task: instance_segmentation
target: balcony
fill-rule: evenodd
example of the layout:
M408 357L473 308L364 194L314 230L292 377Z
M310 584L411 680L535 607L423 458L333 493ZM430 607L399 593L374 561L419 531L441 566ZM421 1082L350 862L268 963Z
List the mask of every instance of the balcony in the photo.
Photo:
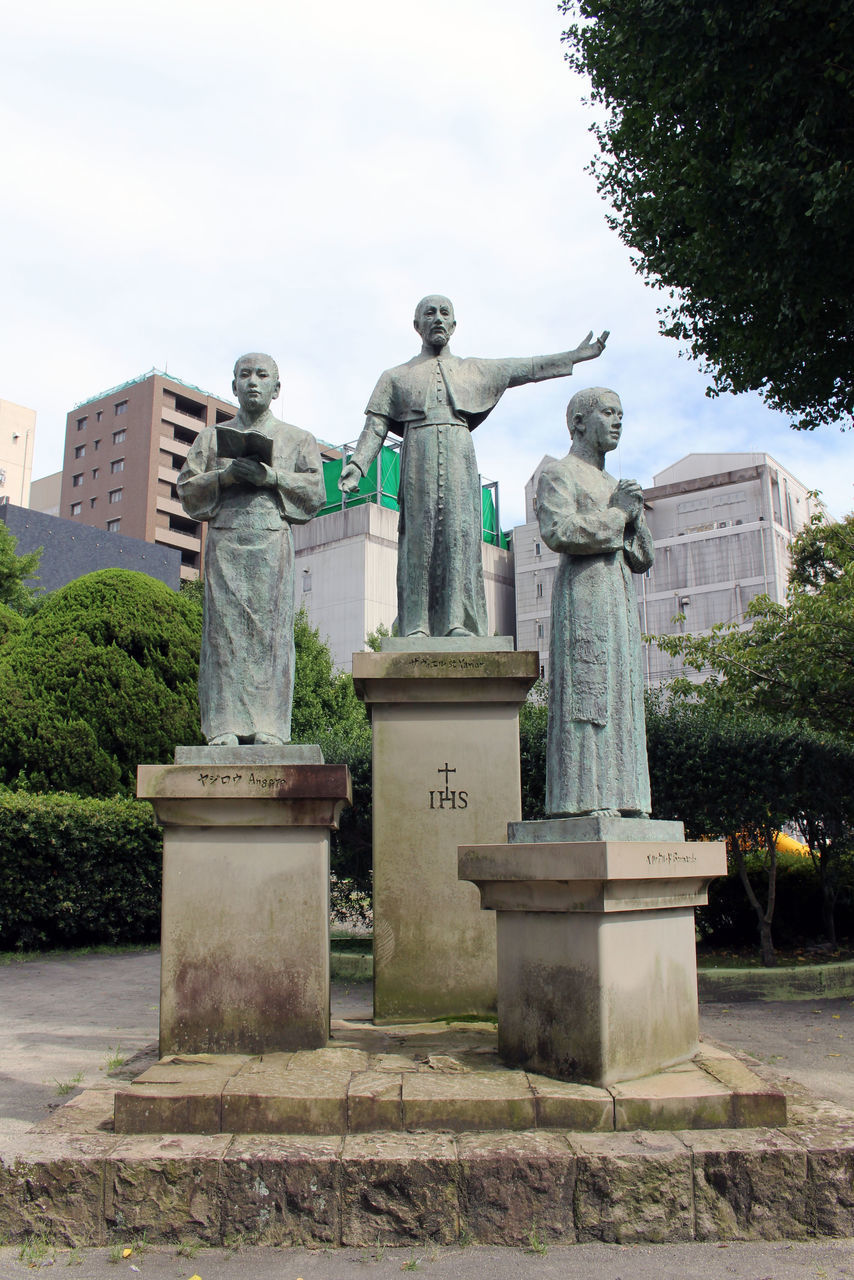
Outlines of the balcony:
M155 530L155 543L166 545L173 547L195 551L199 551L201 546L200 536L194 536L178 532L162 526L157 526Z

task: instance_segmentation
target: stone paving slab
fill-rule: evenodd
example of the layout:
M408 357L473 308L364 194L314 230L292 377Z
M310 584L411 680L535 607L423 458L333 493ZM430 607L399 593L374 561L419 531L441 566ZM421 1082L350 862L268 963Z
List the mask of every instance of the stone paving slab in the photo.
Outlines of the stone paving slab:
M731 1055L707 1045L696 1059L646 1078L605 1088L568 1084L504 1066L498 1058L494 1024L418 1024L391 1028L342 1021L334 1023L335 1041L325 1049L251 1057L184 1054L163 1059L116 1093L115 1130L124 1133L279 1133L324 1135L381 1131L476 1131L562 1128L584 1131L697 1129L786 1124L786 1097Z

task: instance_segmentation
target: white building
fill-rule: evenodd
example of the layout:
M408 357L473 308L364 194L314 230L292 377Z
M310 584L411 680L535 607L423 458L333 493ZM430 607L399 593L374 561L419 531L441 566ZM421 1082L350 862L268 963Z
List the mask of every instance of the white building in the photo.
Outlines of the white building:
M8 503L22 507L29 506L31 477L36 419L36 411L0 398L0 503Z
M654 484L645 490L646 515L655 543L655 564L649 574L636 576L640 627L644 634L701 633L722 622L743 622L749 601L763 592L778 602L785 598L790 562L789 545L820 507L807 488L765 452L732 454L691 454L653 477ZM534 498L540 473L550 458L544 458L526 486L526 524L514 530L518 648L539 650L542 674L548 675L548 644L552 586L558 557L541 542L534 512ZM644 659L646 682L654 687L679 673L681 664L652 646L645 646ZM684 613L684 622L673 621Z

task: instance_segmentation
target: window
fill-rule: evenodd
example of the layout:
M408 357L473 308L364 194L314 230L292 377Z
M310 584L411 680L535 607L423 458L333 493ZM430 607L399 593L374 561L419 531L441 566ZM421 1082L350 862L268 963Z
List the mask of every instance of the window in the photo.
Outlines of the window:
M77 430L80 431L84 429L88 420L86 416L77 419Z
M114 415L118 416L127 412L128 402L126 399L125 401L119 402L114 406Z
M535 541L534 546L534 552L535 556L541 556L541 544L539 541Z
M71 516L76 516L81 514L82 508L82 502L76 502L71 504L70 508L70 512Z
M120 429L112 433L112 440L114 445L123 442L126 438L126 429Z
M111 505L122 501L122 489L120 488L109 491L108 500Z
M119 532L120 524L120 519L118 518L106 521L106 530L115 533Z
M544 636L544 625L541 621L537 625L537 638L541 640Z
M544 664L540 664L540 677L541 679L545 678L545 669Z
M124 471L125 458L121 458L112 461L110 469L113 474Z
M542 582L538 582L537 584L536 594L538 598L542 598L543 594L543 586Z
M99 473L100 468L96 467L92 469L92 476L93 480L97 480Z
M76 460L85 456L86 447L85 444L75 447L74 454Z
M102 410L98 410L97 412L96 410L96 421L99 422L101 421L103 415L103 411Z
M90 500L90 509L95 507L97 499L96 497L91 497Z
M101 440L100 439L96 439L93 445L94 451L98 451L100 447Z
M77 473L72 476L72 487L78 487L83 484L84 475L83 473Z

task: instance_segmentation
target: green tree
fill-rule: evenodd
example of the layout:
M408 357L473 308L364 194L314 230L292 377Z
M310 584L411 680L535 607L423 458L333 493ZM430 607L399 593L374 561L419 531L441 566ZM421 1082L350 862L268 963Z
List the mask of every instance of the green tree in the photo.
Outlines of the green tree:
M106 570L89 574L52 593L37 612L0 644L0 703L4 708L4 731L0 739L0 781L41 790L68 790L84 795L134 794L137 763L169 761L176 744L200 742L196 686L202 614L198 604L144 574L121 570Z
M854 1L842 0L756 0L748 5L731 0L687 4L682 0L563 0L560 9L574 21L564 34L569 64L592 81L592 101L606 108L604 119L594 126L600 153L590 166L613 211L608 220L629 248L647 283L666 292L661 332L680 341L712 377L711 395L758 389L771 406L796 416L796 427L808 429L854 416L854 232Z
M318 742L319 736L333 731L344 732L349 728L357 730L367 724L365 708L356 696L352 678L349 674L335 670L329 648L320 638L319 629L311 627L305 610L300 608L295 619L295 682L292 733L295 742Z
M17 551L17 539L8 529L3 521L0 521L0 604L4 604L19 613L30 613L34 610L37 593L34 588L26 585L26 579L32 578L36 575L43 548L19 555Z

